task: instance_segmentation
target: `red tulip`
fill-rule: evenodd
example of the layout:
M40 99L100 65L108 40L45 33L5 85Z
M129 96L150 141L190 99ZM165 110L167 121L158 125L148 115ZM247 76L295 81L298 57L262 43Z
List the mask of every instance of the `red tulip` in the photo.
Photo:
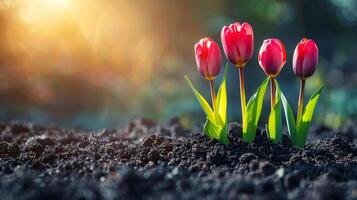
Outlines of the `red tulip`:
M236 23L223 27L221 33L221 38L223 47L225 54L229 61L238 67L242 67L246 65L246 64L251 58L253 54L254 43L254 39L252 27L246 22L241 25L240 23L236 22Z
M303 38L296 47L294 52L293 59L293 69L294 73L302 79L305 79L311 76L314 72L316 68L318 61L318 48L316 44L313 40L309 39Z
M212 80L219 74L221 67L221 54L220 49L217 43L215 42L210 38L204 38L197 42L194 47L197 66L199 71L204 78L208 80Z
M281 70L286 61L286 53L285 48L282 42L278 39L265 39L260 49L258 57L259 63L259 64L264 71L267 75L273 78L277 76Z

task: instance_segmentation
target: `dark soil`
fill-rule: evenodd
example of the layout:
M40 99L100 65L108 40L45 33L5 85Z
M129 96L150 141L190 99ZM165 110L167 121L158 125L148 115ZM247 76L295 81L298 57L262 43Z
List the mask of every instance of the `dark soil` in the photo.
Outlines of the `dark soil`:
M323 126L312 127L310 135L310 143L303 150L292 146L285 136L284 144L272 144L266 138L265 131L259 131L255 143L248 144L241 141L241 127L237 124L230 124L229 138L231 142L226 146L208 138L198 131L190 131L183 129L178 120L172 120L166 125L160 126L150 120L140 119L132 122L124 130L105 130L92 133L19 123L7 124L0 124L0 199L146 199L319 199L323 200L334 199L357 199L357 126L353 123L348 123L342 129L332 130Z

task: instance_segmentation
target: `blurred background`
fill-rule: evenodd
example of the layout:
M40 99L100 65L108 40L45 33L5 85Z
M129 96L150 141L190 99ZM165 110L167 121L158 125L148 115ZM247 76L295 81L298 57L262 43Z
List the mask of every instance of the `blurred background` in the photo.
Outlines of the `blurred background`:
M319 46L320 58L317 73L307 81L307 96L324 83L327 87L323 94L315 116L315 123L323 123L336 128L349 119L356 119L357 111L357 16L357 0L299 0L293 1L263 0L223 0L219 1L203 0L160 0L139 0L133 1L114 0L0 0L0 121L29 121L44 125L55 124L64 127L77 127L92 129L123 127L129 120L139 117L147 117L162 123L178 115L187 127L199 124L205 119L203 113L183 78L184 74L188 74L200 91L210 100L208 83L202 79L197 71L194 59L193 48L194 43L203 37L210 36L220 43L219 37L222 26L238 21L242 22L247 21L253 26L255 37L255 52L253 58L246 67L247 96L251 96L265 76L257 63L257 52L264 39L270 37L280 38L286 45L288 60L278 79L282 88L293 107L297 105L298 81L292 71L291 63L293 50L302 37L313 38ZM229 108L228 112L230 121L240 121L240 106L238 92L238 71L230 64L228 81ZM266 122L269 109L268 94L265 109L261 121Z

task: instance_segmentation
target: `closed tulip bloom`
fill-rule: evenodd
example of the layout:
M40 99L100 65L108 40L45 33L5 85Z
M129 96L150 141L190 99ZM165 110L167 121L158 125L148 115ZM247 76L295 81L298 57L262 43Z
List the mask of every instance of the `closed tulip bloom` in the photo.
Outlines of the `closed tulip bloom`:
M197 66L199 71L204 78L208 80L213 80L219 73L221 69L221 54L220 49L217 43L215 42L210 38L204 38L197 42L194 47Z
M259 63L259 64L263 70L268 76L273 78L277 76L286 62L286 53L285 48L282 42L278 39L268 39L263 41L263 43L260 49L258 57Z
M224 53L231 63L238 67L244 67L247 63L252 57L254 48L254 39L252 27L246 22L242 24L237 22L227 26L223 26L221 33L221 37Z
M316 67L318 63L318 48L316 44L313 40L309 39L303 38L296 47L294 52L293 59L293 70L296 75L300 78L300 89L298 103L297 120L297 124L300 124L302 120L303 113L304 95L305 86L305 82L308 77L312 76L315 71Z
M315 71L316 67L318 63L318 48L316 44L313 40L309 39L303 38L296 47L294 52L293 59L293 69L294 73L302 79L305 79L311 76Z

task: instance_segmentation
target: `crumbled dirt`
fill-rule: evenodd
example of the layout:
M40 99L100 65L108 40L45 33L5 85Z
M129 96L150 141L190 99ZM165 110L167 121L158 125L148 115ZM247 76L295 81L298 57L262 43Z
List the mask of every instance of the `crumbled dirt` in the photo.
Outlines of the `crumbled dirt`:
M230 124L229 131L230 144L226 146L208 138L197 131L184 130L177 119L172 120L166 125L161 126L147 119L138 119L128 124L127 128L120 130L104 130L97 132L87 132L60 129L55 127L41 127L31 124L18 123L0 124L0 199L168 199L319 199L323 200L334 199L357 199L357 127L352 121L336 131L323 126L314 126L309 137L311 142L303 149L293 147L285 136L283 144L275 144L268 141L264 130L258 130L256 141L250 145L241 141L241 126L236 123Z

